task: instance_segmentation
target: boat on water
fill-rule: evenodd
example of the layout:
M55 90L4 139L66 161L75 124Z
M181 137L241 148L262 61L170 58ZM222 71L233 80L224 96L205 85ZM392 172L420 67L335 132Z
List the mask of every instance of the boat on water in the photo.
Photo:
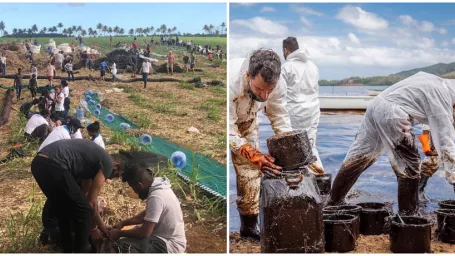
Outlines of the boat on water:
M372 89L368 89L368 92L369 96L376 96L380 94L383 90Z
M369 104L372 102L375 97L373 96L319 96L320 106L320 110L366 110Z

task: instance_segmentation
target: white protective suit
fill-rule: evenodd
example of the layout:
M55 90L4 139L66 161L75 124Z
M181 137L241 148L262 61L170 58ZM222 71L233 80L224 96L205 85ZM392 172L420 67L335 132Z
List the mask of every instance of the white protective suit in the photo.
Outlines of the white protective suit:
M286 103L286 90L282 81L279 81L266 102L258 102L253 100L248 93L248 85L246 75L249 65L249 55L247 59L242 58L230 59L229 63L230 67L229 90L229 137L232 159L237 175L237 204L239 212L243 215L250 216L257 216L259 213L259 193L261 172L257 166L250 163L247 159L240 155L239 149L247 143L259 150L258 121L258 112L266 108L266 114L270 120L272 127L276 134L292 130L288 113L285 107Z
M453 110L453 106L455 102L455 79L444 79L434 75L423 72L418 73L391 86L376 97L367 110L356 138L347 155L336 178L332 188L330 203L335 204L342 200L363 171L375 162L383 153L387 152L394 171L398 178L413 179L420 177L420 156L414 134L411 126L419 123L430 125L432 140L442 162L449 183L455 184L455 136Z
M316 146L317 128L319 123L320 113L320 107L318 95L319 90L319 86L318 82L319 78L319 69L314 63L309 60L310 58L308 50L304 49L298 49L287 56L286 62L282 64L281 75L286 85L287 95L286 97L287 103L286 107L289 113L292 127L293 130L303 130L307 132L310 141L312 145L312 153L317 159L319 167L323 170L323 166L318 153Z

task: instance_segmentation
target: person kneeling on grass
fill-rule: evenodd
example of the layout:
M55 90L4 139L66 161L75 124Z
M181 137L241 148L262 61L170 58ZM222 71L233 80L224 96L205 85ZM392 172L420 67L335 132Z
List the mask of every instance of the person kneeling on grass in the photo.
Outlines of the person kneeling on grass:
M147 200L146 205L146 209L134 217L124 220L110 228L108 235L111 240L97 241L99 252L127 252L150 253L184 253L186 246L186 239L184 226L183 215L178 199L172 190L170 182L167 178L161 177L155 177L155 173L151 168L143 167L139 165L132 165L125 170L123 178L142 200ZM121 230L124 226L141 224L143 225L127 230Z

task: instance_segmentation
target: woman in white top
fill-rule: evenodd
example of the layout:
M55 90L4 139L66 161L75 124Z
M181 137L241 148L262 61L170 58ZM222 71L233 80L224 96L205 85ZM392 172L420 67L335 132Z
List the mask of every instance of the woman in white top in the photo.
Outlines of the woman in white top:
M89 135L90 137L91 135L91 140L104 149L105 149L105 145L101 135L100 134L100 125L98 121L96 121L87 126L87 131Z
M115 82L116 75L117 73L116 65L114 62L113 65L111 67L111 71L113 82Z
M55 89L55 111L59 117L64 117L64 110L65 112L64 101L65 97L60 86L56 86Z

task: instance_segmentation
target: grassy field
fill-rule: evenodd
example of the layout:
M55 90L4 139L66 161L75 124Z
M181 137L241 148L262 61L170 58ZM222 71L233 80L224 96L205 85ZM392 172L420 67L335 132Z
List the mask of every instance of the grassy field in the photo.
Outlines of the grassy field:
M72 111L77 107L78 102L84 91L90 89L102 92L104 100L102 104L113 112L123 115L142 127L139 132L156 135L195 152L209 156L226 166L226 87L216 87L196 88L186 83L171 82L149 83L147 89L143 89L142 82L126 83L117 83L83 80L70 83ZM38 238L41 227L41 212L44 201L44 197L31 174L30 163L36 153L37 144L24 143L23 134L26 121L17 111L24 101L14 102L9 122L0 128L0 157L7 156L9 148L18 143L23 143L26 150L26 156L0 165L0 252L55 252L53 248L40 245ZM195 185L196 179L186 183L178 177L173 169L162 170L171 181L173 189L180 200L184 217L187 240L187 253L226 253L226 202L207 195ZM103 217L104 221L112 225L143 210L146 204L138 199L128 185L117 180L103 186L100 197L107 202L109 210ZM206 56L197 55L197 65L204 72L188 73L174 73L173 78L184 80L201 77L202 81L219 80L226 84L226 63L219 60L209 61ZM101 132L106 143L106 150L112 154L121 149L132 150L126 141L127 137L106 127L102 124ZM181 57L185 50L180 47L157 46L152 50L159 53L172 49L176 52L178 65L182 64ZM98 71L78 70L76 76L99 76ZM84 40L91 47L90 43L102 45L106 38L91 38L95 41ZM37 63L45 63L46 53L36 56ZM0 84L11 85L13 80L0 78ZM201 134L192 134L187 131L192 126L199 130ZM18 57L16 61L25 61L24 53L17 52ZM170 75L157 73L151 77L158 78L170 77ZM30 99L30 93L24 89L23 97ZM112 92L112 88L123 88L124 92ZM47 84L45 80L38 80L39 85ZM127 79L132 74L119 74ZM84 138L88 138L86 131L82 131ZM8 74L16 68L11 65ZM212 67L214 63L221 64L216 67ZM91 115L90 120L95 121L95 117ZM57 75L66 75L58 71ZM47 42L48 38L40 39ZM38 72L44 72L41 67Z
M183 36L179 38L184 41L192 40L193 44L210 45L216 48L216 45L220 45L224 52L226 52L227 38L225 37L183 37ZM115 48L109 46L109 37L87 37L83 39L83 44L92 48L98 49L105 53L113 50ZM42 45L42 50L44 49L44 45L48 43L50 38L48 37L41 37L39 38L0 38L0 42L12 42L10 41L21 42L30 39L34 40L37 39L39 44ZM52 38L56 43L58 45L64 43L74 43L77 47L78 41L73 37L58 37L56 38ZM134 38L125 36L123 37L113 37L112 44L113 46L118 42L129 44L133 43ZM138 46L144 48L147 46L144 42L145 39L148 44L153 36L149 36L147 37L137 37ZM160 40L160 36L155 36L155 40Z

